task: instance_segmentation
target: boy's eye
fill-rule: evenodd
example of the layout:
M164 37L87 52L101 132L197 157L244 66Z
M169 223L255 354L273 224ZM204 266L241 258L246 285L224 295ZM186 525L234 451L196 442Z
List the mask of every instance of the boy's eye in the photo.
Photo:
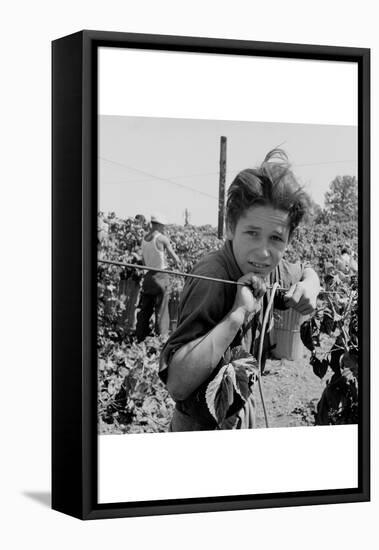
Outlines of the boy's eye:
M252 231L247 231L247 234L254 236L257 236L258 234L258 232L256 231L250 230Z
M272 239L276 241L283 242L283 239L280 237L276 235L272 236Z

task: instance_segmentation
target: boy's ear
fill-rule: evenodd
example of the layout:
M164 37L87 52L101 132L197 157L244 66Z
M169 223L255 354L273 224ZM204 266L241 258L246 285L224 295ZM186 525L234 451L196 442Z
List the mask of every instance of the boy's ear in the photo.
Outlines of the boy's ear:
M234 235L234 231L231 228L230 224L228 223L226 223L225 229L225 233L226 237L228 240L232 240Z

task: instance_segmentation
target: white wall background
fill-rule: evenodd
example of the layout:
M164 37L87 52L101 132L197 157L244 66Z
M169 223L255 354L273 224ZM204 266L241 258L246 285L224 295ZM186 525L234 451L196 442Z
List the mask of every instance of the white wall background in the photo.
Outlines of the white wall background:
M379 509L377 497L377 421L378 417L377 380L374 359L378 350L375 339L372 346L373 408L373 499L371 503L143 518L124 519L84 523L52 511L48 508L50 480L50 108L50 40L84 28L104 30L186 35L366 47L372 48L372 90L373 154L378 147L378 118L377 106L379 67L378 61L379 47L374 4L371 0L305 2L296 0L263 2L236 0L146 1L113 0L107 3L97 0L50 2L35 1L10 3L2 10L1 57L1 178L2 326L2 359L1 418L2 422L1 481L1 536L4 548L61 548L85 546L91 548L186 548L274 547L312 550L320 547L354 549L359 545L369 549L378 546L377 517ZM372 154L373 212L378 205L378 191L375 183L378 173L378 162ZM377 290L372 289L372 319L377 315ZM377 271L377 260L373 257L373 272ZM372 228L373 236L378 227L375 219Z

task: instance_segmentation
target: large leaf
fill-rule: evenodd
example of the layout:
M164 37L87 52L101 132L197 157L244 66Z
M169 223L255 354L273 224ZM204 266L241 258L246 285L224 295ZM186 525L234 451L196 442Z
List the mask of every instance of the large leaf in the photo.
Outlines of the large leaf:
M256 380L258 373L258 364L256 359L240 345L231 350L230 361L232 363L236 376L236 391L246 400L249 396L252 390L253 385Z
M316 355L313 355L310 360L310 363L313 368L313 373L321 379L325 376L325 375L328 369L329 363L326 358L322 360L318 359Z
M207 388L205 397L208 408L211 414L219 425L225 420L228 411L234 400L236 385L236 375L233 367L231 363L223 365L215 377L209 384Z
M253 386L256 381L258 374L258 365L257 361L253 356L249 355L248 357L234 361L232 363L235 372L236 378L236 388L239 394L246 400L252 392Z
M230 359L228 362L236 361L237 360L247 358L252 358L251 354L244 349L243 346L240 345L235 347L230 350Z
M251 355L241 348L234 351L229 356L235 358L230 363L223 365L215 377L209 384L207 388L205 397L208 408L213 417L217 422L219 426L223 423L227 416L237 413L243 406L251 393L253 384L255 382L258 371L257 361Z

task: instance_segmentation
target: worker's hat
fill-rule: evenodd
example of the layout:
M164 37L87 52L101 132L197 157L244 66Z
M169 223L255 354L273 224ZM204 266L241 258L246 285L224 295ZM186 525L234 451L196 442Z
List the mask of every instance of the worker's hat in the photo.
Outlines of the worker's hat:
M157 212L151 215L151 222L153 223L157 223L163 225L167 225L167 221L165 217L161 213L157 213Z

